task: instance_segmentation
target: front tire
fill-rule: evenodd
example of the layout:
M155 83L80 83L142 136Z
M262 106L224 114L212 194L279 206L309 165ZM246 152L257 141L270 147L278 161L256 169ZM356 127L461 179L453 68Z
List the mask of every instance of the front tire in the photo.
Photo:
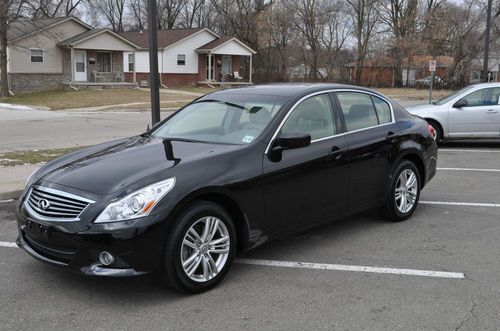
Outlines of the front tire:
M421 185L421 180L418 170L412 161L404 160L397 166L391 179L389 195L383 209L384 216L390 220L398 222L408 219L413 213L417 207L420 195Z
M224 208L217 204L205 201L199 201L190 206L175 220L166 242L165 250L163 279L168 286L181 291L191 293L200 293L215 287L225 277L236 254L236 231L230 215Z

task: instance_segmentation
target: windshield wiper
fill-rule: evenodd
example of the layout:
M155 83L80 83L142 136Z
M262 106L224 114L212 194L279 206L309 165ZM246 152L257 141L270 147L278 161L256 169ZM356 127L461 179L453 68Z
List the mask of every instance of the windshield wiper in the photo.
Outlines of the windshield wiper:
M218 100L213 99L209 99L207 100L203 100L196 102L198 103L209 102L213 102L222 103L226 105L230 106L244 110L246 108L240 105L229 102Z

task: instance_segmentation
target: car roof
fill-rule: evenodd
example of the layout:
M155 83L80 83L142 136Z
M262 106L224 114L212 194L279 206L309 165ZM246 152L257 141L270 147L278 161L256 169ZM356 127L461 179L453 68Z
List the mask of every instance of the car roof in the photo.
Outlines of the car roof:
M374 93L380 95L378 92L365 88L357 86L339 84L317 83L308 83L296 84L292 83L290 84L283 83L279 84L257 85L245 87L241 87L222 90L210 93L210 97L215 97L220 95L239 94L269 95L291 97L308 92L310 93L324 91L322 90L350 89Z

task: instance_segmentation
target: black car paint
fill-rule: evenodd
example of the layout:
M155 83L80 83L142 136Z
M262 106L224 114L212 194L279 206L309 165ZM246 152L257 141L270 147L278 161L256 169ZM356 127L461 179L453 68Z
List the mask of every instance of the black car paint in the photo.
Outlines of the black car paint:
M401 158L411 158L423 173L422 184L426 183L435 175L437 148L424 121L409 114L399 104L393 103L395 122L365 130L342 134L316 142L305 148L284 150L277 161L266 151L276 130L292 106L303 97L316 92L347 89L378 94L362 88L336 85L296 85L292 86L246 88L212 93L197 100L214 99L221 93L251 93L290 95L289 99L256 141L248 145L232 145L191 142L154 138L146 134L99 145L69 154L45 165L27 185L41 185L80 195L97 201L84 211L79 222L49 223L31 219L22 206L23 196L18 209L18 224L20 232L21 246L27 245L24 235L47 248L69 253L63 264L73 270L89 274L88 267L96 263L99 252L104 250L112 252L119 259L116 268L133 268L131 275L158 270L162 264L163 249L169 226L186 206L195 199L204 199L220 203L232 214L238 230L238 249L246 250L257 246L271 239L380 205L386 200L391 172ZM109 202L116 200L147 185L171 177L176 177L176 185L147 217L120 222L95 224L94 220ZM37 224L46 225L50 231L46 233L37 228ZM43 258L45 251L38 251L35 257ZM343 119L336 106L336 118ZM342 130L343 124L340 120L338 129ZM336 104L333 93L331 103Z

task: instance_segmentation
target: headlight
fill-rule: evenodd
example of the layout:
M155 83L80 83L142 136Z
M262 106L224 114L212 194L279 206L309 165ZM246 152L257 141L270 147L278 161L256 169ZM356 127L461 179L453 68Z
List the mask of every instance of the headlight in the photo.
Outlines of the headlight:
M147 216L161 198L173 188L175 184L175 177L162 181L158 182L136 191L117 201L108 204L104 210L93 223L100 223L120 221L132 219Z
M26 187L34 175L38 172L39 169L40 171L40 168L38 168L34 170L27 178L25 184Z

